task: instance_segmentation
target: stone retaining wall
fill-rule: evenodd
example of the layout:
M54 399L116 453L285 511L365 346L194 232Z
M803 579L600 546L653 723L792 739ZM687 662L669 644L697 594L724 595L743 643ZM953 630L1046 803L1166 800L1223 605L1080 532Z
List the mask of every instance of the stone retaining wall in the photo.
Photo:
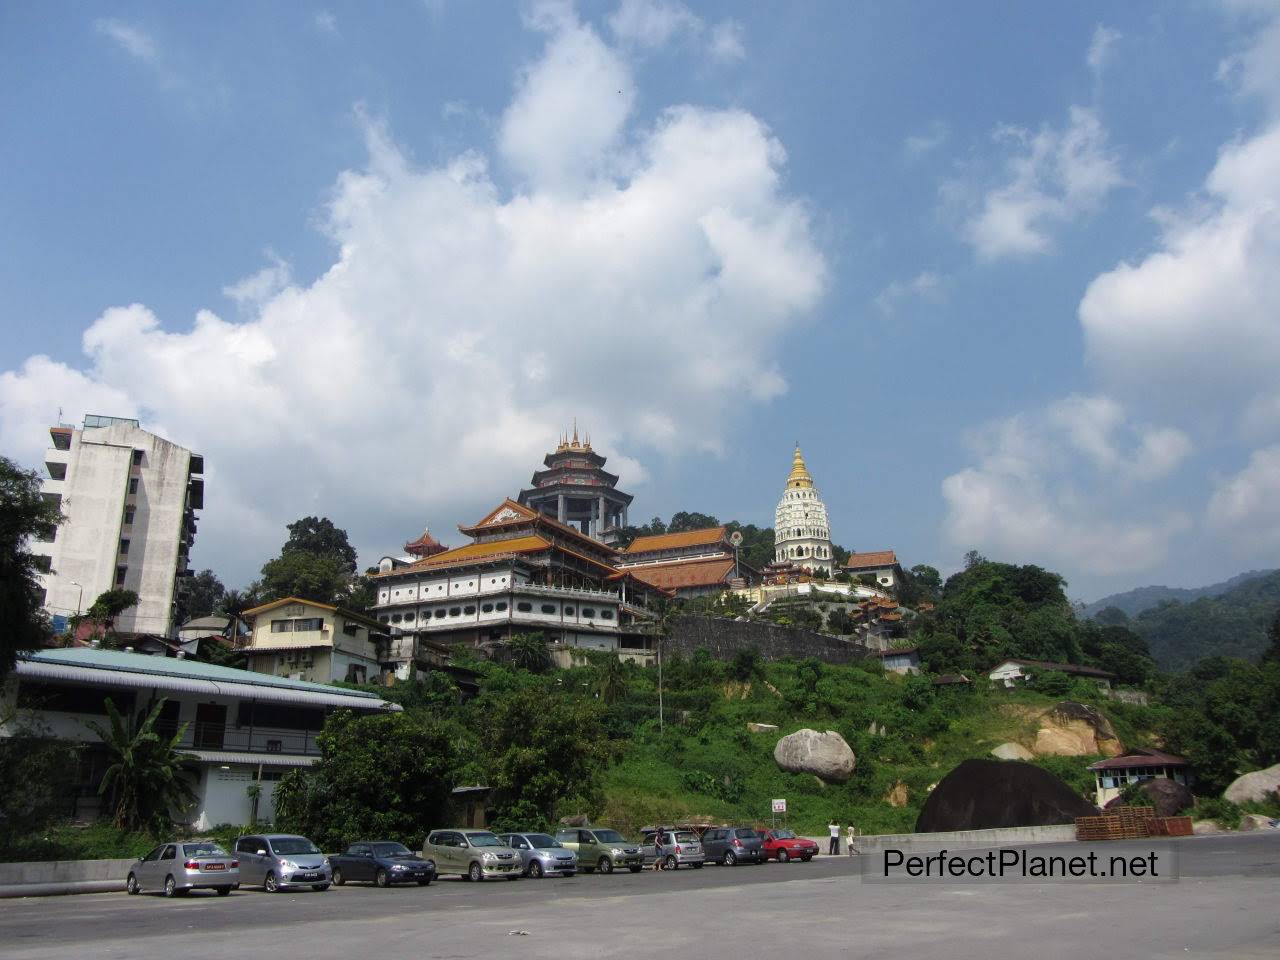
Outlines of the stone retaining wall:
M870 656L870 651L865 647L847 640L807 630L760 622L739 621L693 616L681 616L674 621L672 635L665 645L669 652L691 656L700 648L706 649L715 660L731 660L739 650L755 648L765 660L815 657L827 663L848 664Z

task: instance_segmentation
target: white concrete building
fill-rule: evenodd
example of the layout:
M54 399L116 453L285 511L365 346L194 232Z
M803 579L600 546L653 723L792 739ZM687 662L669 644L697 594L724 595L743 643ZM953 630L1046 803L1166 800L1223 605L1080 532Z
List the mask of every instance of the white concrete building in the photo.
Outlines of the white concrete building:
M196 533L196 511L203 508L203 457L140 428L137 420L87 415L81 430L61 424L50 429L52 445L46 452L47 477L41 486L45 497L59 505L67 520L31 545L32 552L41 558L45 609L54 619L83 613L101 593L116 587L138 593L139 603L116 618L115 629L122 633L170 634L177 577L188 574L188 555Z
M798 444L793 459L793 466L775 513L775 561L788 561L811 572L822 569L830 574L836 571L826 508L808 471Z
M903 572L893 549L884 551L856 552L851 554L843 567L844 571L854 577L870 576L881 586L890 590L895 589L903 579Z
M65 815L87 820L103 812L97 790L109 761L107 750L87 724L96 723L109 730L104 702L109 698L123 717L134 718L151 710L158 700L165 699L158 730L171 736L186 725L180 747L189 756L188 771L197 799L188 810L174 812L177 820L201 831L222 823L245 824L252 819L273 820L273 793L276 781L290 768L311 766L321 755L316 740L327 714L340 707L364 713L397 711L401 708L372 694L180 659L92 648L67 648L21 654L0 699L0 736L14 736L25 727L83 745L75 794L65 798Z
M355 683L378 682L390 639L382 625L376 620L343 608L289 596L248 610L243 615L251 630L245 648L249 669L257 672L322 683L337 681Z

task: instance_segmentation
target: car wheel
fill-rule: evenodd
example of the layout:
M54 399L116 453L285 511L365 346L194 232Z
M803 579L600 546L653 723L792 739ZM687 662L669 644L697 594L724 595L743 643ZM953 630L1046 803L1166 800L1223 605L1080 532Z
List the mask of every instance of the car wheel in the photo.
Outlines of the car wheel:
M638 865L633 865L628 868L633 874L641 872L642 867Z
M543 878L544 871L540 861L532 860L528 870L528 874L531 878L538 879Z
M388 873L384 868L379 868L375 874L374 883L376 887L385 888L390 886L390 878Z
M726 851L722 861L725 866L735 866L737 861L735 854L731 851Z
M483 872L480 863L473 861L470 865L468 871L468 876L471 881L476 882L481 882L483 879Z
M171 898L175 896L176 890L176 884L174 876L170 875L166 877L163 891L165 896Z
M335 868L332 875L334 884L340 886L344 885L346 881L340 869Z
M218 887L216 891L218 896L229 896L232 891L232 887L226 886Z
M778 852L778 861L781 863L785 863L790 860L790 856L788 852L784 849L780 849Z
M313 891L318 892L326 892L330 887L330 883L320 883L312 886Z
M264 891L270 893L276 893L280 891L280 886L277 875L272 871L267 873L264 882Z
M665 869L672 870L678 870L679 866L677 858L673 855L667 855L665 862Z
M141 889L134 874L130 873L127 878L126 883L126 890L129 895L137 895Z
M810 856L805 856L801 858L803 862L809 862L813 858Z
M417 884L421 887L427 886L431 883L431 879L422 879L417 881Z
M598 870L603 874L610 874L613 870L613 862L606 856L602 856L599 860L597 866Z

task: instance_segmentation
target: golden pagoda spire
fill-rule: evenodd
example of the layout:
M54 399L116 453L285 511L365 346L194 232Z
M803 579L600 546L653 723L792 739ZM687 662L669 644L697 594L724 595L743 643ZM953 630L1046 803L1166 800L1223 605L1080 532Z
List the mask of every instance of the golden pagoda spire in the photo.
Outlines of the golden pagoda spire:
M798 443L797 442L793 459L793 465L786 484L787 488L810 488L814 486L812 478L809 473Z

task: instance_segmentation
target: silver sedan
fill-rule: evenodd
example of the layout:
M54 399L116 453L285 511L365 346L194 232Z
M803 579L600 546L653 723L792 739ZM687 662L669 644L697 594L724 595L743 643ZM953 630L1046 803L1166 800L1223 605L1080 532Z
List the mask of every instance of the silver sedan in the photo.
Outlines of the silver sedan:
M500 834L500 839L521 857L524 875L535 878L546 876L573 876L578 870L577 855L551 836L541 833Z
M137 894L144 891L161 892L166 896L184 895L194 889L213 889L221 896L227 896L240 885L239 862L214 841L176 841L159 845L130 866L126 880L126 889L129 894Z

